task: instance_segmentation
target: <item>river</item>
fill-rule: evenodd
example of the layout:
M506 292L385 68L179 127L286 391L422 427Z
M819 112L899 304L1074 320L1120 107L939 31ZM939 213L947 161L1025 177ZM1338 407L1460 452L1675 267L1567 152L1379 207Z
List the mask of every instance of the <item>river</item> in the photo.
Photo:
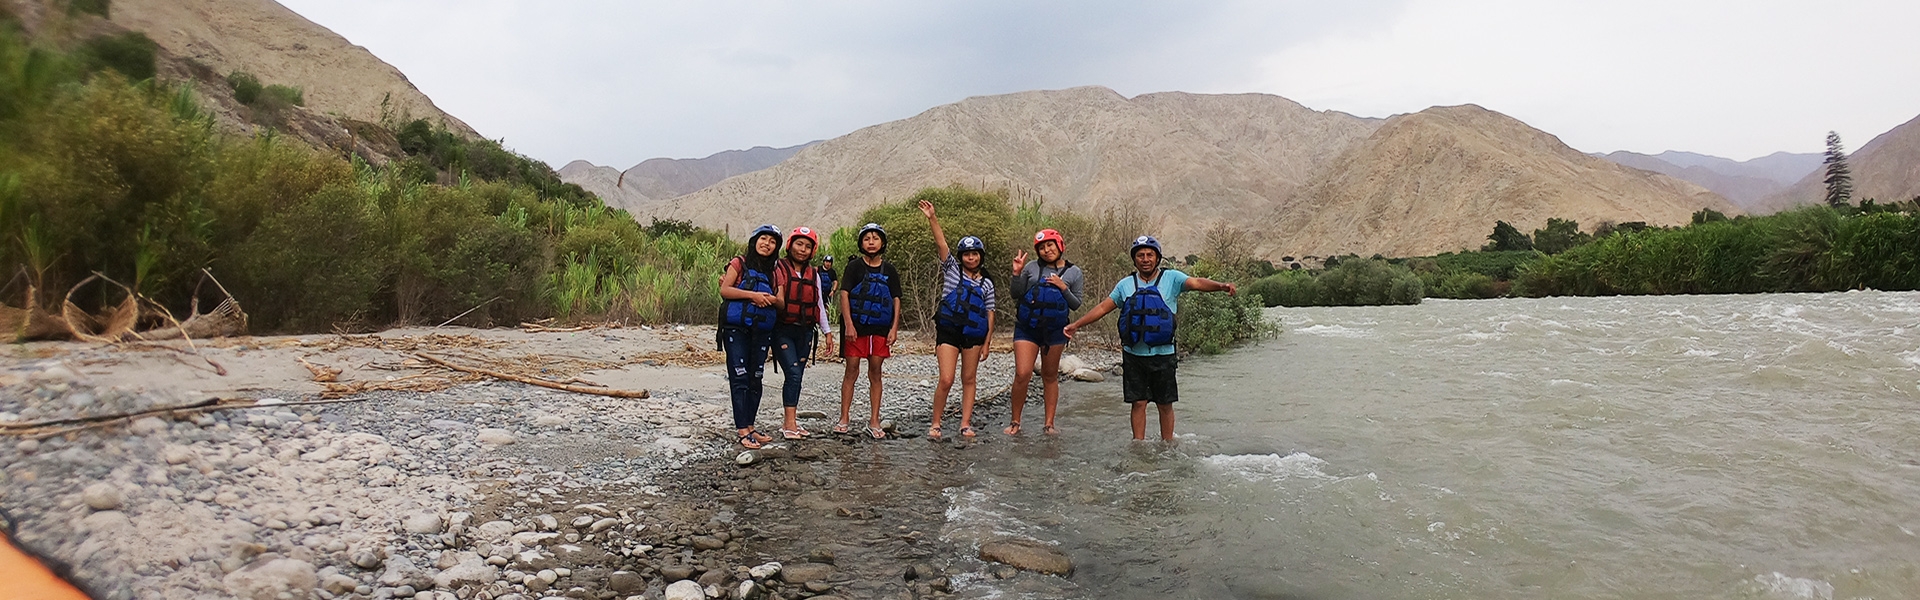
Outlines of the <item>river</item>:
M1398 599L1467 598L1920 598L1920 294L1856 292L1836 294L1429 301L1412 307L1269 309L1286 331L1268 342L1182 363L1177 444L1130 442L1118 381L1067 385L1057 437L1039 436L1037 399L1026 436L1010 442L994 428L969 453L962 483L944 489L950 503L942 534L960 548L1010 532L1059 543L1078 564L1069 586L1032 588L969 573L956 579L957 594L967 597ZM888 454L926 452L925 444L888 444Z

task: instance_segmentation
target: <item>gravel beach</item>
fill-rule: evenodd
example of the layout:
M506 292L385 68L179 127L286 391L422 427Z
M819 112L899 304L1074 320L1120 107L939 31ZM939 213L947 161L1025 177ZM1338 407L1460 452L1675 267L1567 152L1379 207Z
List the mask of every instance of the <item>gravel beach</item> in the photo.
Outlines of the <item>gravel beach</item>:
M96 598L735 598L934 597L947 595L956 572L928 559L952 553L934 535L943 506L925 506L904 517L887 502L862 501L860 471L874 467L860 450L873 444L923 443L938 367L923 343L902 343L903 355L887 361L883 415L905 439L881 441L827 434L837 410L842 365L824 361L808 370L801 415L816 439L780 443L745 456L732 438L725 382L712 350L710 327L528 333L514 330L421 330L384 332L374 341L336 336L224 339L200 358L175 347L99 347L80 344L29 344L0 359L0 441L0 505L15 522L16 541L65 565ZM431 336L462 340L461 356L515 362L610 388L649 390L644 400L583 394L488 378L466 378L427 390L387 389L332 395L302 361L343 369L340 381L396 385L422 380L402 363ZM1001 436L1012 355L1001 349L980 368L981 436ZM868 541L799 539L785 526L796 507L871 525ZM929 451L930 463L900 470L930 482L965 466L963 453ZM760 428L778 430L780 375L769 370ZM215 401L223 408L158 412L98 424L79 420ZM1114 352L1080 350L1092 376L1118 362ZM868 409L863 375L852 406L857 431ZM946 443L960 447L957 419L948 418ZM1039 416L1037 376L1030 411ZM27 430L24 423L69 423ZM958 411L957 384L948 409Z

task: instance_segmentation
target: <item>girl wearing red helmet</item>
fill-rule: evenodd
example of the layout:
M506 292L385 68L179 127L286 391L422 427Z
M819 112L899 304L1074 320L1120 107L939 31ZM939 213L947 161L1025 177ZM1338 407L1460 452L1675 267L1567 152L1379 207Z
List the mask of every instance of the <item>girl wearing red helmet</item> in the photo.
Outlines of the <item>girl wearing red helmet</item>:
M825 290L830 289L825 273L813 266L812 261L818 245L818 236L811 228L803 226L790 230L787 240L786 254L774 271L774 291L781 301L779 315L773 328L772 353L777 369L784 372L782 396L785 417L780 432L785 440L807 439L812 434L797 423L797 407L800 397L803 375L812 353L816 337L824 336L826 353L834 352L833 333L826 308Z
M1028 264L1024 249L1013 260L1014 277L1011 282L1011 294L1017 305L1014 333L1015 376L1011 389L1011 424L1003 432L1015 436L1021 431L1021 417L1035 365L1039 363L1043 384L1044 418L1043 432L1050 435L1059 432L1054 424L1059 394L1059 364L1068 340L1063 330L1070 320L1070 313L1081 306L1083 278L1082 271L1064 258L1064 239L1056 230L1046 229L1036 233L1033 239L1037 261Z

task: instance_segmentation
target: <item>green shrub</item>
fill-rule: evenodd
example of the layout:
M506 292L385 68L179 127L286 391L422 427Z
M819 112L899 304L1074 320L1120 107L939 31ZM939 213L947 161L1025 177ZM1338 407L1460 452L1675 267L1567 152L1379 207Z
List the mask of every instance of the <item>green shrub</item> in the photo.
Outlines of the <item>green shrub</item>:
M1405 267L1391 265L1382 259L1343 260L1337 266L1316 276L1320 289L1319 305L1352 306L1394 304L1418 304L1422 298L1424 290L1418 277Z
M305 106L303 89L297 87L293 87L277 84L264 86L260 93L260 100L278 108L283 108L293 106L301 107Z
M1501 290L1493 278L1479 273L1465 272L1455 272L1432 278L1423 276L1422 281L1425 288L1427 297L1458 299L1485 299L1498 297Z
M1180 296L1176 342L1188 351L1204 354L1217 354L1238 343L1272 336L1278 333L1278 327L1264 317L1262 297L1253 294L1229 295L1222 293L1187 293Z
M1319 305L1321 292L1317 280L1310 272L1302 270L1280 272L1256 281L1248 286L1249 295L1260 297L1266 307L1280 306L1299 307Z
M128 32L115 35L105 35L91 38L82 43L80 52L88 66L88 71L113 70L134 81L151 80L156 74L156 62L157 44L142 32Z
M67 13L71 15L90 14L105 18L109 17L111 0L69 0L67 7Z
M249 73L237 71L228 75L227 82L234 94L235 100L243 105L251 106L257 103L264 89L262 84L257 77Z
M953 186L942 188L925 188L905 200L881 205L865 211L859 221L880 223L886 230L888 239L886 259L892 262L902 275L902 326L921 329L930 328L939 289L937 254L929 225L916 204L924 198L935 205L949 245L956 244L961 237L971 235L986 240L1008 240L1013 210L1004 194L978 191ZM989 242L984 251L983 265L1007 265L1016 249ZM986 274L997 282L998 306L1010 308L1003 269L985 268ZM835 266L844 269L845 261ZM1003 315L1000 322L1009 322Z
M378 209L360 188L350 185L332 185L267 218L252 235L235 249L233 290L250 313L266 327L325 332L336 324L371 318L388 264Z

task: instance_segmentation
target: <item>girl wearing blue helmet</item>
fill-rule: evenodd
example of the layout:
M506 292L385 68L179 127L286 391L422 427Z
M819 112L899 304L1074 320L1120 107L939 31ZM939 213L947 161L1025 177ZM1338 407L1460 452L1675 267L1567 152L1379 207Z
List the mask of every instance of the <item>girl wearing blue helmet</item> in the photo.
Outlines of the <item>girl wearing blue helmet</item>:
M1119 328L1123 349L1123 397L1131 406L1132 433L1135 440L1145 440L1146 404L1150 401L1158 406L1161 440L1172 441L1175 420L1172 404L1178 400L1176 375L1175 320L1178 295L1186 291L1238 293L1235 284L1219 282L1160 267L1163 251L1158 241L1153 236L1139 236L1132 245L1131 256L1136 272L1116 284L1111 294L1079 319L1065 327L1064 333L1071 338L1079 329L1118 309L1121 313Z
M984 246L980 238L968 236L961 239L955 252L950 250L932 203L922 199L918 206L928 220L942 265L942 284L936 322L936 352L940 374L933 401L929 439L939 440L942 436L941 425L948 397L954 380L957 362L962 386L961 422L960 434L968 439L977 435L970 421L977 391L976 378L978 364L988 356L994 322L995 296L994 283L983 274Z
M728 379L735 427L739 442L743 447L754 449L772 441L772 437L754 430L763 390L763 373L779 312L783 304L774 287L776 255L781 243L780 229L771 225L763 225L749 234L744 253L729 262L719 281L722 304L717 335L727 358Z

